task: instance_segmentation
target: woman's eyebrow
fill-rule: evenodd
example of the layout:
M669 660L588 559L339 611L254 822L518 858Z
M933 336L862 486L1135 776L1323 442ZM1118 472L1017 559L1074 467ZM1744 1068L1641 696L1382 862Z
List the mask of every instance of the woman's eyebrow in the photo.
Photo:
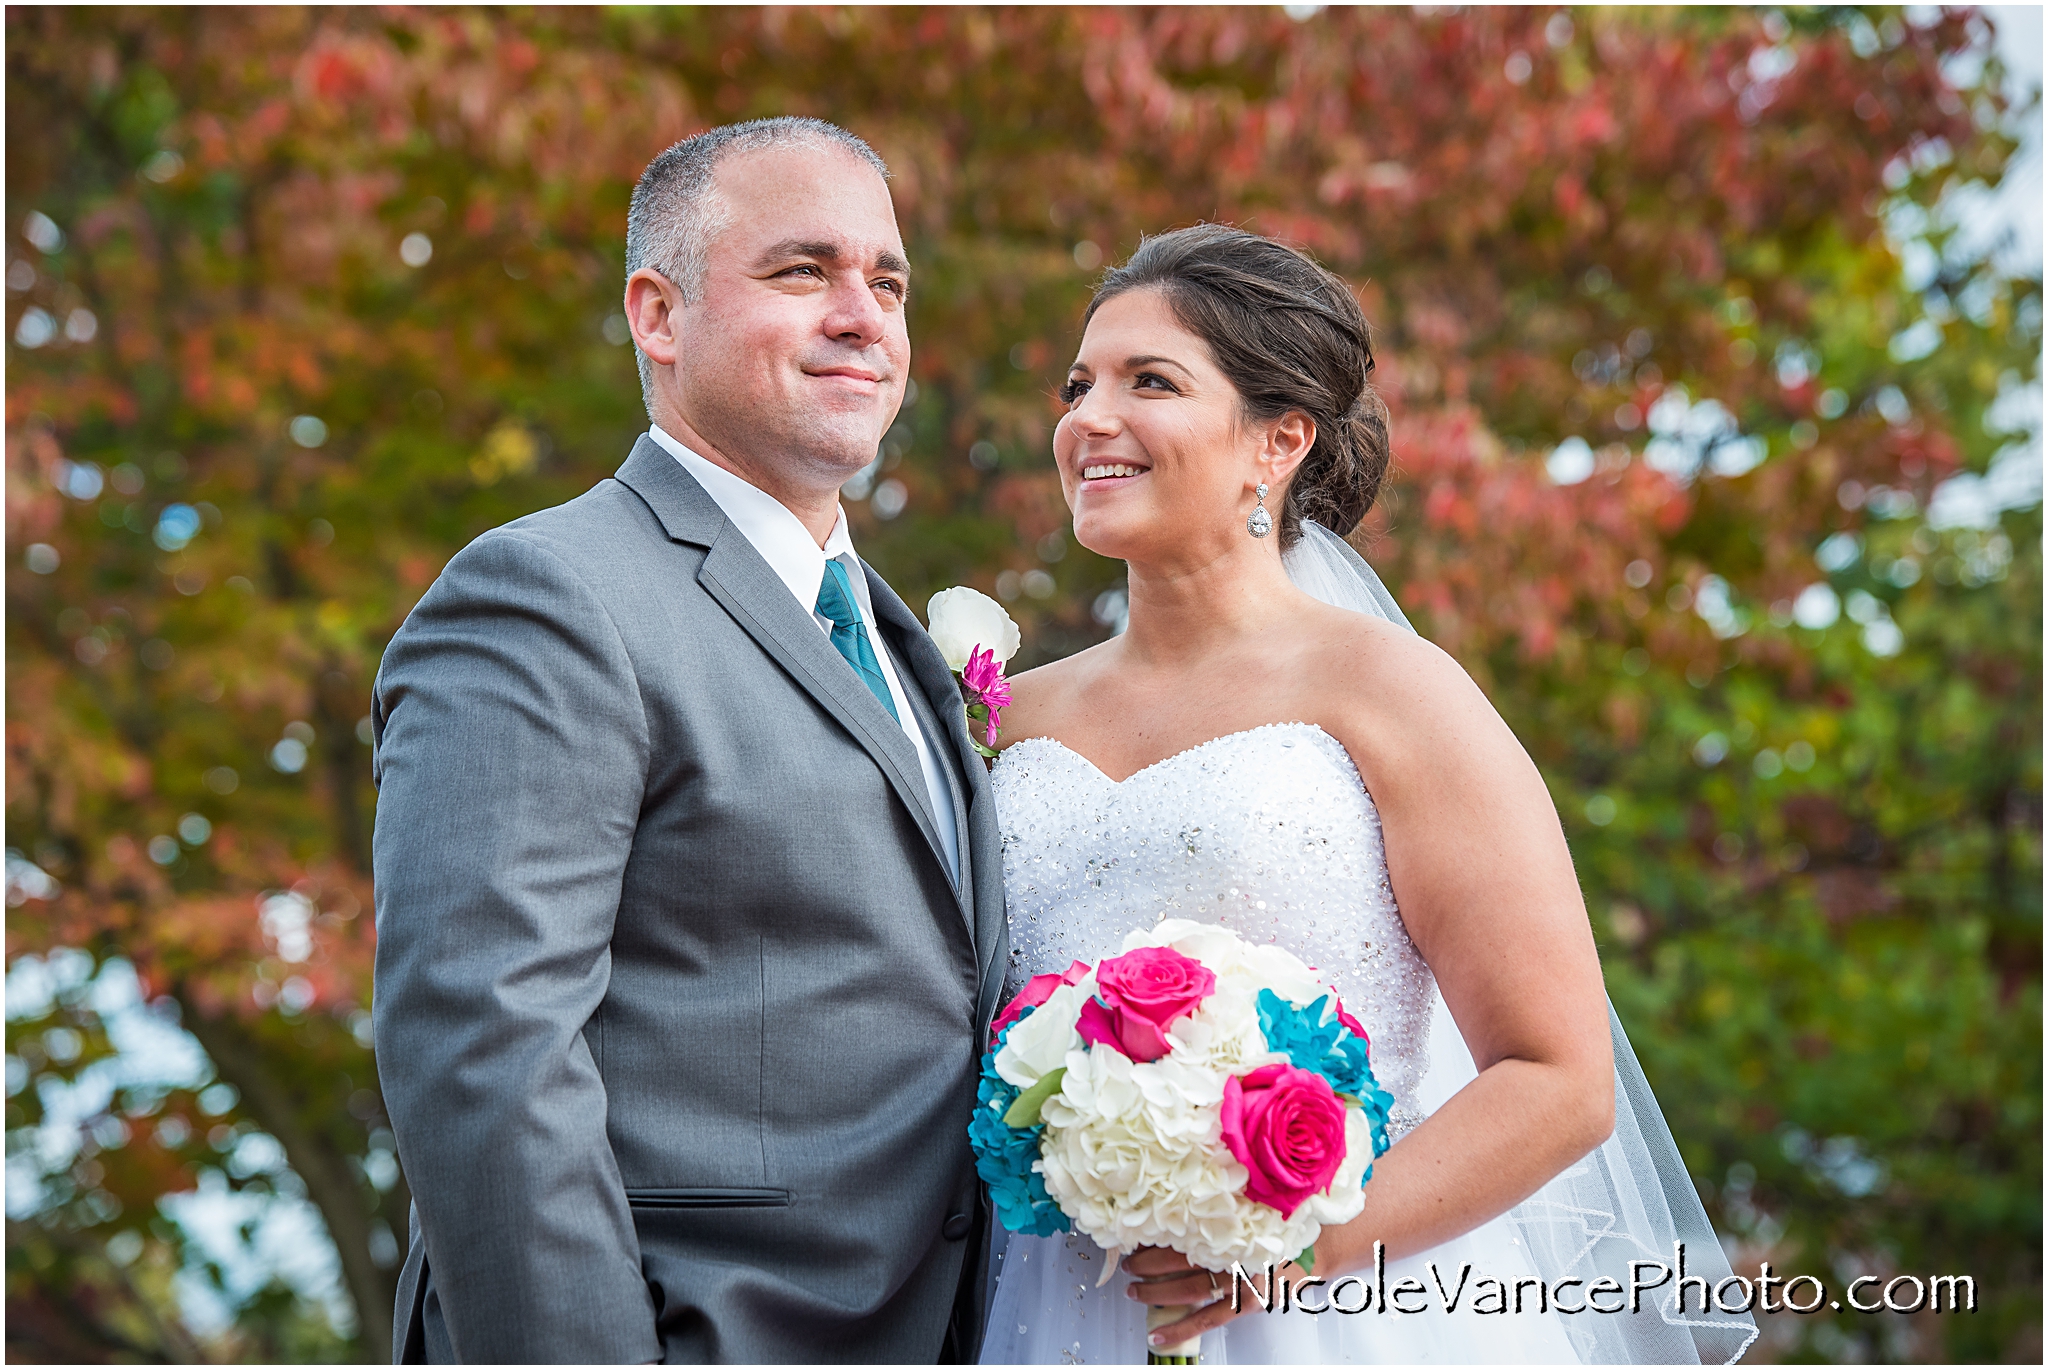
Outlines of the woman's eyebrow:
M1173 367L1190 376L1194 373L1186 366L1172 358L1156 355L1138 355L1126 359L1124 364L1126 369L1135 369L1150 365L1165 365Z

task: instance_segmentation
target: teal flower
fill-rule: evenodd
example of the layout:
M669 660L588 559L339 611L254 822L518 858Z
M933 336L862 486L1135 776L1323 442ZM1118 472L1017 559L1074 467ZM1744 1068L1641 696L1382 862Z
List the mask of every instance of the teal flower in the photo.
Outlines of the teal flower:
M1321 1074L1336 1093L1357 1100L1370 1123L1374 1157L1383 1154L1391 1143L1386 1130L1393 1097L1379 1087L1370 1066L1370 1044L1326 994L1304 1008L1298 1008L1269 989L1260 991L1257 1004L1261 1027L1270 1049L1287 1055L1294 1066ZM1371 1167L1366 1167L1365 1178L1370 1179Z
M1046 1190L1042 1176L1031 1168L1038 1159L1043 1123L1025 1128L1009 1127L1003 1120L1020 1091L997 1075L993 1061L1014 1022L999 1032L990 1051L983 1056L976 1110L967 1130L978 1174L988 1187L998 1218L1008 1230L1043 1237L1070 1230L1070 1222Z

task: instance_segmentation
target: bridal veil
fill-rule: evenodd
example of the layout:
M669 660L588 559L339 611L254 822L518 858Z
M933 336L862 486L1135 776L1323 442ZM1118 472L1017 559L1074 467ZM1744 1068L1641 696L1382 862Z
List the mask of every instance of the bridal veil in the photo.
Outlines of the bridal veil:
M1709 1296L1734 1274L1610 1000L1609 1016L1615 1068L1616 1124L1610 1138L1505 1215L1546 1284L1610 1277L1628 1289L1632 1262L1657 1262L1672 1270L1671 1278L1643 1296L1639 1311L1560 1319L1583 1363L1729 1363L1740 1357L1759 1333L1750 1313L1722 1313L1694 1280L1703 1278ZM1319 524L1305 521L1300 541L1283 555L1289 576L1298 587L1318 600L1412 629L1405 616L1371 567L1347 542ZM1472 1058L1439 995L1431 1035L1431 1064L1417 1103L1431 1112L1478 1074ZM1685 1301L1681 1304L1674 1251L1682 1242L1685 1259ZM1727 1302L1746 1301L1745 1286L1729 1283ZM1656 1270L1642 1266L1644 1284L1657 1281Z

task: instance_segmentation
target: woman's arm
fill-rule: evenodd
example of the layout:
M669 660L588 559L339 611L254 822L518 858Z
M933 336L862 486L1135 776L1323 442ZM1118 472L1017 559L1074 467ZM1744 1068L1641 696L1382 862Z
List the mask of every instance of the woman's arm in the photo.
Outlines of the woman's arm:
M1353 754L1381 816L1393 889L1411 939L1429 964L1479 1068L1479 1076L1376 1162L1360 1218L1324 1232L1316 1245L1315 1273L1325 1276L1370 1265L1378 1241L1390 1259L1428 1249L1502 1214L1600 1143L1613 1130L1613 1066L1603 981L1585 910L1556 813L1534 764L1470 678L1449 657L1420 638L1386 629L1331 650L1318 695L1348 702L1323 725ZM1134 1287L1149 1304L1190 1303L1212 1298L1210 1279L1169 1250L1130 1257L1126 1267L1154 1282ZM1175 1343L1231 1320L1228 1303L1217 1303L1161 1332Z

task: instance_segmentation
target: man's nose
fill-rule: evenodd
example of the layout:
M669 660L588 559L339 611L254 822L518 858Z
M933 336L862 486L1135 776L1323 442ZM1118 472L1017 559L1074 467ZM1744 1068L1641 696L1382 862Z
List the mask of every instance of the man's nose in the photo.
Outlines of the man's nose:
M836 340L864 347L872 345L882 339L887 327L887 315L873 291L864 280L855 279L839 286L833 292L831 309L824 323L827 334Z

